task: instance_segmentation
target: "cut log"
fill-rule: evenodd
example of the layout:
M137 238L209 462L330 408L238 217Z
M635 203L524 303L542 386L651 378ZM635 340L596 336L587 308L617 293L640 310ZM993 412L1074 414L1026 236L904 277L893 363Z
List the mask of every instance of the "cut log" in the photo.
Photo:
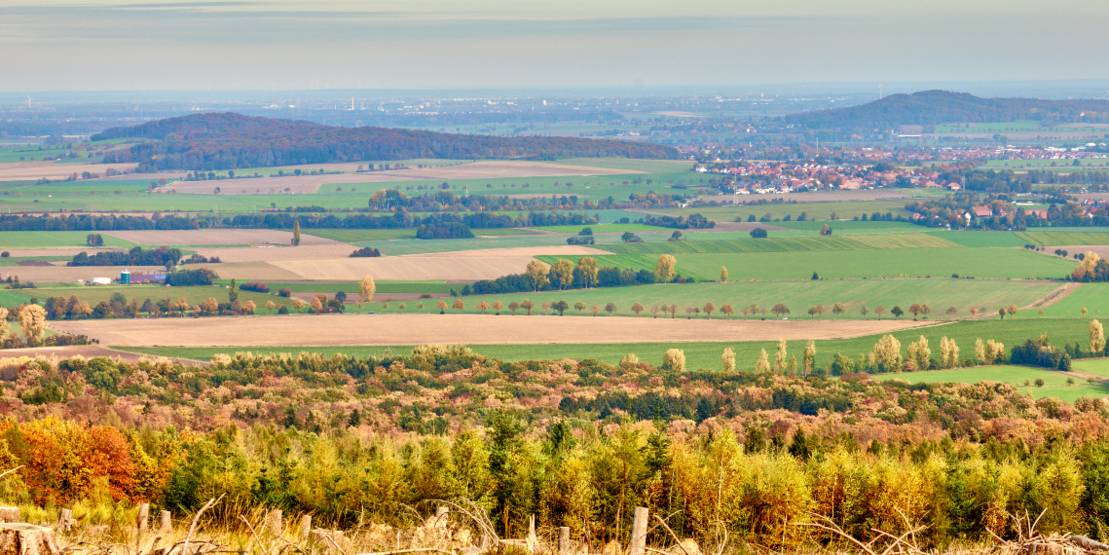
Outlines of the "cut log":
M630 555L646 555L646 541L648 526L649 510L644 507L636 507L634 511L633 523L629 551Z
M75 520L71 509L65 508L67 509L61 509L59 519L57 526L60 531L64 533L70 532L75 524Z
M559 536L558 551L560 555L567 555L571 552L570 541L570 528L567 526L563 526L559 528Z
M166 536L172 532L172 515L170 511L164 510L160 510L160 516L159 535Z
M143 503L139 505L136 521L137 529L140 534L147 531L149 524L149 519L150 507L149 503Z
M60 553L54 538L54 532L51 528L22 523L0 523L0 555L56 555Z

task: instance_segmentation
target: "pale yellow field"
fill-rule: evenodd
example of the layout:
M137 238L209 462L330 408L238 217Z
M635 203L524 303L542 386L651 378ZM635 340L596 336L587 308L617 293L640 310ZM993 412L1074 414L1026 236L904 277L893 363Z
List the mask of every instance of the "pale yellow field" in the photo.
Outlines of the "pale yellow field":
M54 329L96 337L102 344L124 346L228 346L251 345L263 346L356 345L403 345L437 343L462 344L604 343L716 341L756 341L848 338L927 325L923 322L886 320L846 321L777 321L656 319L652 318L526 315L424 314L332 314L274 316L66 321L50 322Z

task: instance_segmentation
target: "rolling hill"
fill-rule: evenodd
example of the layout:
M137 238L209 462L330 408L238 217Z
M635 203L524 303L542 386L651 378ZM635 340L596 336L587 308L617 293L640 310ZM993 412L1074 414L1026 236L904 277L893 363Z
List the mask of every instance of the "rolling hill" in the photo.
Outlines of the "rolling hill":
M335 162L377 161L422 158L462 159L549 159L561 157L580 157L677 158L677 151L667 146L623 141L562 137L503 137L451 134L414 130L372 127L344 128L299 121L247 116L233 113L203 113L148 122L135 126L109 129L93 137L94 140L135 139L142 142L106 156L106 162L138 162L140 170L184 169L189 170L210 170Z
M812 128L832 128L859 129L892 128L903 125L933 125L945 123L973 123L1035 120L1048 124L1082 122L1109 123L1109 100L1086 99L1082 100L1049 100L1026 98L982 98L970 94L936 90L930 90L909 94L894 94L866 104L843 108L810 112L786 116L784 121Z

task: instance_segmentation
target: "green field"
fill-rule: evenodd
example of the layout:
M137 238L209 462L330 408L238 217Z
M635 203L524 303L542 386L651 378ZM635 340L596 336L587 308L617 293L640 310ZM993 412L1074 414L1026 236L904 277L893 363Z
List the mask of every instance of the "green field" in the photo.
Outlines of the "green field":
M736 310L734 317L744 317L740 313L743 307L754 304L766 309L783 302L790 308L792 319L808 319L807 309L822 304L828 311L816 318L869 319L879 318L872 310L881 305L887 311L884 318L892 318L888 311L897 305L906 311L913 303L926 304L931 308L930 319L970 318L970 307L982 309L983 314L993 315L999 307L1015 304L1019 307L1028 305L1059 287L1059 283L1027 281L957 280L947 279L836 280L777 282L772 287L763 282L664 284L463 297L466 312L477 312L480 301L491 305L498 300L504 305L530 299L537 307L562 300L573 306L578 302L586 304L585 310L569 309L569 314L590 313L593 305L616 304L615 315L633 315L632 306L637 302L646 308L641 316L648 316L653 305L678 304L680 318L689 316L684 312L686 307L703 307L710 302L717 308L730 303ZM421 308L409 301L402 310L397 303L389 303L387 308L373 302L367 309L377 312L437 312L436 303L426 301ZM838 316L830 311L835 303L842 303L847 310ZM955 315L945 314L949 306L958 309ZM859 310L865 305L869 313L864 316ZM774 316L763 314L749 316L756 318ZM712 317L726 317L717 311Z
M1044 309L1045 315L1052 317L1083 317L1082 309L1087 308L1086 316L1105 318L1109 317L1109 283L1086 283L1078 286L1075 291Z
M12 306L24 303L34 299L41 303L52 297L66 297L75 296L93 306L102 301L109 301L113 294L122 293L128 301L135 300L141 304L146 298L155 301L167 298L172 299L184 298L191 304L196 305L211 297L220 302L226 302L228 298L228 289L221 285L182 287L173 287L150 285L137 285L121 286L87 286L43 287L32 289L0 290L0 305ZM258 314L273 313L265 308L266 302L271 300L280 305L289 304L290 301L271 294L265 294L239 290L239 302L253 300L256 304Z
M903 199L897 200L884 200L841 202L774 203L659 210L661 212L676 215L688 215L694 213L700 213L709 218L718 221L735 221L739 218L745 222L750 215L761 218L768 214L772 220L779 220L788 215L794 220L804 212L808 219L820 221L852 219L864 215L871 216L875 211L882 214L891 213L895 216L908 214L904 209L907 200Z
M1014 248L987 248L969 249L947 248L905 248L889 249L787 252L757 252L740 254L727 252L707 253L679 253L675 255L679 274L699 280L716 281L722 265L728 267L732 280L796 280L809 278L815 272L825 279L897 277L941 277L956 274L963 277L986 278L1029 278L1058 279L1068 275L1074 266L1074 262ZM653 271L658 258L655 254L598 255L600 265ZM541 257L544 261L553 262L558 257Z
M1075 371L1093 375L1109 379L1109 358L1095 358L1091 359L1081 359L1073 362L1073 370Z
M1018 390L1035 398L1052 397L1071 402L1082 397L1109 397L1109 382L1096 383L1063 372L1023 366L997 365L990 366L876 375L877 380L898 380L910 383L961 383L994 382L1006 383L1016 386ZM1036 385L1038 380L1042 380L1042 385Z
M86 247L86 239L89 233L85 231L0 231L0 250L11 248L75 247ZM130 248L135 244L102 233L105 246L111 247Z
M709 369L720 368L720 356L725 346L735 349L739 368L749 370L753 367L760 350L764 348L773 353L776 342L692 342L688 343L482 345L474 346L474 350L488 356L508 361L558 359L593 359L616 364L627 352L636 353L642 360L659 363L667 348L683 348L690 368ZM894 333L902 343L903 349L922 334L929 339L934 354L938 351L939 338L947 336L959 344L963 360L973 358L974 341L978 338L1000 340L1008 348L1029 338L1037 337L1046 330L1051 340L1059 344L1086 341L1088 321L1079 319L1018 321L966 321ZM385 352L406 353L412 346L356 346L322 347L307 346L263 347L125 347L129 351L206 360L215 354L248 351L263 353L300 352L341 353L357 356L377 355ZM817 341L817 364L823 366L830 363L835 353L841 353L854 357L870 352L878 336L854 339ZM800 355L804 347L804 341L788 342L791 353Z

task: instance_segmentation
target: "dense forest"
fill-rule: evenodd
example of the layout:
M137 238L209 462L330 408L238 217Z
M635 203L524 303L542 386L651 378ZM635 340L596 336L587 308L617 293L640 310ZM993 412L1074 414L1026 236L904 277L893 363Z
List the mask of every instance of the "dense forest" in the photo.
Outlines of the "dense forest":
M560 137L504 137L450 134L425 131L371 127L348 128L328 126L309 122L246 116L232 113L206 113L154 121L132 127L114 128L94 136L94 140L125 139L144 139L129 149L108 153L105 162L138 162L141 170L181 169L202 170L376 160L396 160L422 158L464 159L551 159L561 157L582 157L677 158L677 151L666 146L622 141Z
M936 90L907 94L895 94L863 105L791 115L784 118L786 122L813 128L836 128L841 129L864 128L893 128L903 125L931 125L951 123L1004 122L1018 120L1035 120L1048 124L1072 122L1085 122L1102 123L1109 122L1109 100L1048 100L1025 98L981 98L970 94Z
M323 525L351 526L364 521L407 527L419 522L415 509L438 500L462 500L485 513L502 537L521 537L534 513L541 527L570 526L574 535L598 546L626 535L632 506L642 505L663 516L678 535L716 546L725 534L733 545L792 550L834 544L838 537L807 525L824 518L864 541L882 532L900 534L918 526L921 545L935 547L1017 536L1025 515L1041 515L1038 530L1104 536L1109 510L1109 408L1104 399L1083 399L1071 405L1049 399L1035 401L1005 384L910 384L873 381L858 375L838 379L770 373L694 371L627 360L619 365L567 360L506 363L482 357L463 347L423 346L411 354L361 358L304 354L218 356L210 367L183 367L167 361L117 362L106 359L19 360L6 367L1 400L9 417L0 423L0 465L18 470L0 485L0 495L16 504L104 506L148 501L181 514L197 510L207 499L226 496L210 516L231 523L240 509L260 506L316 515Z

